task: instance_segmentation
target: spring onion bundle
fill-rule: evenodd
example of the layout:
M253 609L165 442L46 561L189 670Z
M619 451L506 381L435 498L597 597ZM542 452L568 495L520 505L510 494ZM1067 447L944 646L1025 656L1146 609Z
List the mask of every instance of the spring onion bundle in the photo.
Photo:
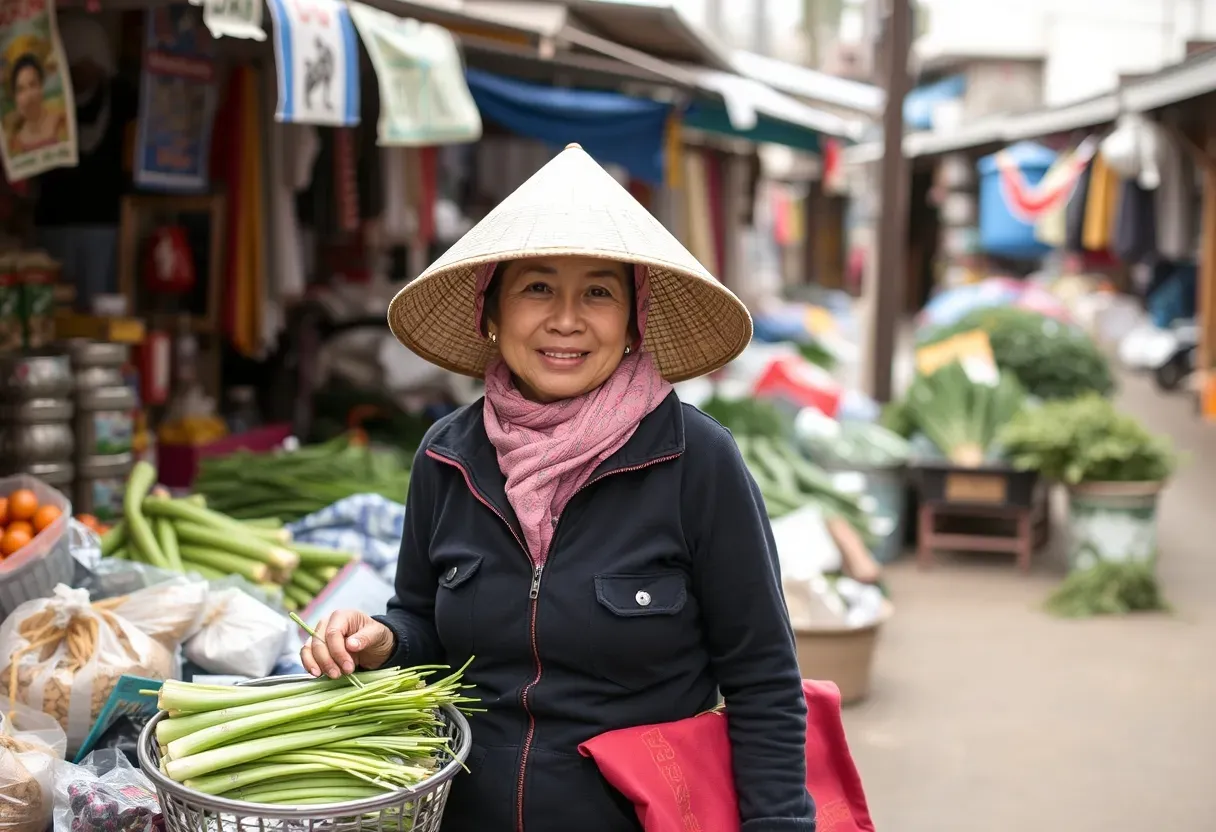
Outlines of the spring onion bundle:
M303 447L297 450L268 453L238 452L228 456L202 459L194 488L206 497L210 506L231 516L242 519L271 516L293 521L355 494L376 493L395 501L404 501L409 481L409 456L392 450L374 450L346 435L322 444Z
M281 592L287 609L303 609L322 591L343 566L357 559L356 555L324 547L294 542L279 519L238 520L209 508L201 495L175 500L163 492L149 491L156 473L148 463L140 462L132 469L125 497L123 519L102 537L101 555L185 573L193 572L209 580L237 575L276 594Z
M159 708L168 713L155 730L163 774L189 788L210 795L260 804L293 805L332 804L373 797L418 784L437 769L443 757L452 755L449 739L442 734L438 710L441 705L465 706L475 701L463 696L461 679L466 666L445 678L426 683L442 667L424 667L363 672L334 680L322 679L268 686L212 686L168 680L159 692Z

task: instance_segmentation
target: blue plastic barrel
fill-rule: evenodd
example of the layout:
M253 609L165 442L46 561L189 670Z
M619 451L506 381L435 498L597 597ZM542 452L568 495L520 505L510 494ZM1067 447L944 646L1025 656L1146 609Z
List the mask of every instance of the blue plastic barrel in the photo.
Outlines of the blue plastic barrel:
M1033 221L1027 222L1012 210L1000 182L1001 175L997 163L998 153L979 159L976 167L980 177L979 190L979 232L981 249L988 254L1017 259L1037 259L1049 253L1051 248L1036 240ZM1011 157L1027 184L1032 186L1038 184L1057 158L1057 153L1043 146L1028 141L1009 146L1003 152Z

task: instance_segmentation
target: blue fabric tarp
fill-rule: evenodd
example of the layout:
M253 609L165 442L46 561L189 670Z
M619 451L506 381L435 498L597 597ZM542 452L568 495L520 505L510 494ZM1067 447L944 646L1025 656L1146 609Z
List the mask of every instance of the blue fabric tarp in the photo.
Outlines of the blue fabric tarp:
M665 135L670 105L608 92L549 87L520 81L469 68L466 73L470 90L482 116L519 135L535 139L558 148L575 141L600 163L621 165L634 177L655 184L663 183Z

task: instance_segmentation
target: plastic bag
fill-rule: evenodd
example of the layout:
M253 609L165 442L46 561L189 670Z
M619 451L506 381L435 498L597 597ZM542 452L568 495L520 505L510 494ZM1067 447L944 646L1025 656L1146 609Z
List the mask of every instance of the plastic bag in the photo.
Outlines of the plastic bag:
M62 728L48 715L18 706L0 717L0 832L44 832L52 818L55 761L62 761L66 748L66 739Z
M112 748L93 752L79 765L62 763L57 766L54 811L54 832L153 832L164 829L163 817L152 785L140 771L131 765L125 756Z
M114 608L114 612L169 649L174 650L184 641L195 635L202 625L206 611L209 591L208 584L200 579L179 576L166 582L131 593Z
M280 656L292 625L288 619L238 589L232 588L213 593L202 629L184 648L185 658L211 673L258 677L269 675Z
M97 716L107 702L113 688L124 673L162 680L174 677L176 669L174 653L113 611L115 599L91 604L87 592L59 584L50 598L33 600L20 605L0 627L0 656L10 657L1 677L8 680L10 699L54 717L66 732L68 751L73 754L87 736Z

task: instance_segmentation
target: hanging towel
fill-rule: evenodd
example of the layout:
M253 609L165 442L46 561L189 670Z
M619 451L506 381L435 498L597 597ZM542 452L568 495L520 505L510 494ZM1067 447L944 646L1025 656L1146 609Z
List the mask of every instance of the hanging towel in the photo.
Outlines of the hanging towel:
M1063 248L1067 238L1067 213L1070 199L1066 196L1056 201L1040 215L1035 225L1035 238L1040 242L1053 248ZM1078 175L1075 155L1072 151L1061 154L1044 176L1039 186L1042 190L1053 191L1057 182L1068 184L1070 192L1075 188Z
M1119 196L1119 179L1100 153L1096 158L1091 173L1083 233L1084 249L1091 251L1103 251L1110 247L1112 231L1116 220Z

